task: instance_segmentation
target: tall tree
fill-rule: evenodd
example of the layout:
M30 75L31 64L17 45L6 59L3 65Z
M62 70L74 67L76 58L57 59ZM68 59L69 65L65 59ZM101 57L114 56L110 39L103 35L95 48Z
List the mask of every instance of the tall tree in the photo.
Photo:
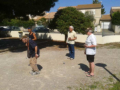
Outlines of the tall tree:
M72 7L67 7L69 8L62 9L60 10L56 13L54 18L51 22L49 27L52 29L58 29L59 32L63 34L65 34L65 41L66 39L66 38L69 26L72 26L70 25L74 26L74 30L79 33L83 33L84 34L87 27L93 27L91 20L85 17L85 15L81 12L80 12L74 8Z
M38 15L39 15L45 11L49 11L51 7L54 7L55 6L55 2L59 1L57 0L18 0L20 1L16 0L0 0L0 19L8 18L19 17L26 17L27 14Z
M104 14L106 13L103 3L102 6L101 13ZM102 3L98 0L93 0L93 4L99 4Z

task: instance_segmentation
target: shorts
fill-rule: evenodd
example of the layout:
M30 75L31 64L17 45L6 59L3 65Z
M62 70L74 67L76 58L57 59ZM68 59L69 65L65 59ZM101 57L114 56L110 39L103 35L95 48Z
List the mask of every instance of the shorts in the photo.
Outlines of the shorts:
M88 62L94 62L94 59L95 55L86 55Z

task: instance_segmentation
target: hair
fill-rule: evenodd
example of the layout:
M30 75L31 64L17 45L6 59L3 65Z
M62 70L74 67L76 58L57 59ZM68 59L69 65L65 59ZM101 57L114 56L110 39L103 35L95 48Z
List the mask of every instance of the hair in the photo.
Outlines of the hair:
M86 32L88 32L92 33L93 31L91 27L89 28L87 28Z
M21 40L23 39L27 39L29 37L25 36L23 36L22 35Z
M32 27L28 27L28 29L32 29Z
M72 26L68 26L73 29L75 28Z

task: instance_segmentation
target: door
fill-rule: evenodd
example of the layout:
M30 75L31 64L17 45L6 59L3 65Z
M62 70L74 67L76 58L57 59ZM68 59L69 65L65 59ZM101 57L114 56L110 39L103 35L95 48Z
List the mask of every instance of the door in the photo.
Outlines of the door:
M103 20L102 25L102 29L111 29L111 22L104 22Z

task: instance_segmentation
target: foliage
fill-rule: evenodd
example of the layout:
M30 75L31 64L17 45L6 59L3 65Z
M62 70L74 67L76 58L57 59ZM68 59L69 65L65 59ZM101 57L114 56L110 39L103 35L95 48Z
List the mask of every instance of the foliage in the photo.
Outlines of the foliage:
M18 0L20 1L16 0L0 0L0 20L2 20L6 18L10 18L21 17L26 17L27 14L35 15L39 15L45 11L49 11L51 7L54 7L55 6L55 2L59 1L57 0Z
M102 6L101 13L104 14L106 13L103 3ZM98 0L93 0L93 4L99 4L102 3Z
M74 26L74 30L79 33L83 33L84 34L85 33L85 29L88 27L91 27L92 25L90 20L85 17L85 15L74 8L72 7L67 7L69 8L62 9L58 11L55 15L55 17L52 21L49 26L51 29L56 29L57 28L58 29L60 33L67 34L69 26L72 26L70 25Z
M26 28L33 26L35 24L33 20L25 21L20 20L16 19L10 19L12 20L6 19L4 19L1 25L6 26L18 26L18 27L22 26Z
M93 0L93 4L99 4L101 2L98 0Z
M37 24L40 25L44 25L46 28L48 25L48 20L47 22L46 18L41 18L38 22L37 20Z
M88 20L89 18L92 23L95 19L93 14L88 11L86 13L85 11L85 16Z
M120 12L119 11L112 14L112 24L115 25L120 25Z

